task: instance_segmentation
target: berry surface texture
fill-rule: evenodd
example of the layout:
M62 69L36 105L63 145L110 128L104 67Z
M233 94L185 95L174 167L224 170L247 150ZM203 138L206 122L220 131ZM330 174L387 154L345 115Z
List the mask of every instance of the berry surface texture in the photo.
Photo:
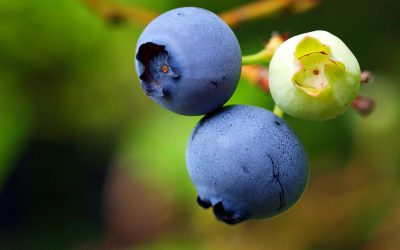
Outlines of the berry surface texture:
M136 51L136 69L144 92L160 105L176 113L187 115L199 115L208 113L223 105L233 94L239 81L241 69L241 49L234 33L217 15L205 9L190 7L185 7L172 10L165 13L156 18L145 28L138 41Z
M188 143L186 154L187 167L191 178L198 192L198 204L205 208L212 207L217 219L230 224L235 224L247 219L255 219L272 217L283 212L292 206L301 196L307 184L309 173L307 159L302 144L286 122L269 111L258 107L241 105L225 107L204 117L193 130Z

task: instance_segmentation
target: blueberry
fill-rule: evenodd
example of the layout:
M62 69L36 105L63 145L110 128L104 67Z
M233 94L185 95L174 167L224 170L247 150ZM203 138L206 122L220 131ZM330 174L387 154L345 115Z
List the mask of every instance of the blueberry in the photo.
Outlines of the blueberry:
M136 69L144 92L162 106L176 113L187 115L199 115L208 113L223 105L232 95L235 90L239 80L241 71L241 52L239 44L233 32L218 16L207 10L191 7L173 9L161 15L154 20L145 28L138 41L136 51Z
M206 116L194 128L187 146L186 155L186 161L189 174L196 187L198 194L197 203L204 208L212 207L217 219L230 224L235 224L248 219L258 219L271 217L280 214L292 206L301 196L307 184L309 173L307 159L302 144L286 122L269 111L258 107L239 105L225 107Z

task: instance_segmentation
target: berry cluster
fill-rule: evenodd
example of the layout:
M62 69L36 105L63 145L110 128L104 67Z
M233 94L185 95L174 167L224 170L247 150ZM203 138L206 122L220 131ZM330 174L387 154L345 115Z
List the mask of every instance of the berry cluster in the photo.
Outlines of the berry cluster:
M233 94L239 81L242 64L242 58L240 46L233 32L216 14L200 8L187 7L171 10L161 15L150 23L140 36L136 51L136 67L143 91L160 105L174 112L185 115L205 115L194 128L187 145L186 156L187 169L198 193L197 202L204 208L212 207L217 218L229 224L235 224L248 219L258 219L272 217L290 208L301 196L307 184L309 173L307 158L303 146L293 131L282 118L271 112L262 108L244 105L223 106ZM333 118L343 113L355 97L360 84L360 71L357 60L344 43L330 33L322 31L316 31L291 38L278 47L272 58L270 65L270 90L278 109L295 117L314 120L324 120Z

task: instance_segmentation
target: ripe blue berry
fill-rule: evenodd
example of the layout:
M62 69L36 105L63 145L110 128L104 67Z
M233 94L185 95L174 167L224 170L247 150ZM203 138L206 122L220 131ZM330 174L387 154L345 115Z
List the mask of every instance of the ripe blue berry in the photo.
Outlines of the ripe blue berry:
M207 10L191 7L173 9L161 15L154 20L145 28L138 41L136 51L136 69L144 92L162 106L176 113L187 115L199 115L208 113L223 105L232 95L240 78L241 66L241 52L239 44L233 32L218 16Z
M197 189L199 205L205 208L213 206L213 210L217 218L229 224L235 224L247 219L257 219L271 217L281 213L291 207L301 196L306 186L309 173L307 159L301 143L286 122L269 111L258 107L239 105L225 107L204 117L193 130L187 146L186 161L189 174Z

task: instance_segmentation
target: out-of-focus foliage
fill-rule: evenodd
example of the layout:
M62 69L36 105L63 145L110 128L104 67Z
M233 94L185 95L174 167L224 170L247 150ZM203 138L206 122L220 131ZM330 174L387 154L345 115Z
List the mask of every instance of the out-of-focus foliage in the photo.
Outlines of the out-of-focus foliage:
M31 119L29 111L29 104L24 98L24 94L16 84L16 80L5 72L0 72L1 77L5 80L0 86L0 154L0 190L5 178L9 173L9 169L8 167L13 159L18 156L18 152L21 148L26 139L31 123Z
M378 107L370 117L362 118L352 110L336 120L319 123L285 117L303 142L309 155L311 172L310 183L303 197L295 207L279 217L270 220L249 222L233 227L217 222L211 212L199 208L195 202L196 192L187 175L184 158L186 143L192 129L200 117L185 117L168 112L157 105L143 94L135 73L133 61L136 41L143 27L129 23L114 23L102 20L80 0L2 0L0 7L0 218L10 218L8 222L0 221L0 248L69 249L74 246L80 249L95 248L174 249L395 249L400 243L400 202L399 198L400 138L400 88L400 29L399 1L392 0L356 1L321 1L321 5L307 12L296 14L283 11L272 16L241 24L234 28L244 54L256 52L273 31L288 32L293 35L318 29L327 30L341 38L357 57L362 68L376 72L375 82L362 88L362 93L375 99ZM110 0L111 3L142 6L160 12L181 6L197 6L220 12L251 1L241 0L205 1L201 0L143 1L139 0ZM271 95L242 80L229 104L241 103L273 108ZM102 212L102 221L91 222L77 215L85 202L76 198L80 192L85 197L105 196L103 201L92 204L87 214ZM95 189L81 177L87 175L94 180L102 178L92 173L92 169L103 169L106 176L104 189ZM7 201L23 201L16 208L5 202L3 192L12 192ZM37 140L43 142L47 147L32 148ZM21 167L29 170L30 175L19 176ZM21 215L22 208L29 216ZM33 180L22 184L17 181ZM97 233L100 223L101 233Z

